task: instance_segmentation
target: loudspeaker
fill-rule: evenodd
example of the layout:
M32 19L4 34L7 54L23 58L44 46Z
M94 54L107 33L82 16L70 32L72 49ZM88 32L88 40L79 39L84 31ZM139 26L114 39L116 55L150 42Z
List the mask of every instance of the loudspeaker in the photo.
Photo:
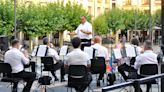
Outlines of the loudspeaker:
M0 49L1 51L5 51L8 50L9 46L8 37L2 36L0 36Z

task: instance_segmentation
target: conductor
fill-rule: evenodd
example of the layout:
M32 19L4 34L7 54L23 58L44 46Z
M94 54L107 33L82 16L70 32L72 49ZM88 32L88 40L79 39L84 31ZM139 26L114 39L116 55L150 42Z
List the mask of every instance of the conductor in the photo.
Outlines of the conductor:
M88 22L86 18L86 16L81 16L80 21L81 19L81 24L79 25L75 31L76 32L72 32L68 34L71 35L78 35L76 36L80 38L82 43L81 46L81 50L83 50L85 46L91 46L92 32L92 27L91 23Z

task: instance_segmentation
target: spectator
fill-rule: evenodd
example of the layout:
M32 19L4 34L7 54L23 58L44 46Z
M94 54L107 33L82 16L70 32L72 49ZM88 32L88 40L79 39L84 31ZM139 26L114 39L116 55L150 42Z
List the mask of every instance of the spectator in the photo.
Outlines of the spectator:
M101 57L105 58L105 61L108 62L109 60L109 56L108 49L105 47L101 45L102 40L101 37L97 36L94 38L94 45L90 46L93 47L95 50L96 48L97 54L96 52L96 57ZM104 73L101 73L99 76L98 80L97 81L97 86L100 86L100 79L101 81L104 76Z
M90 67L91 61L90 63L90 58L89 58L87 53L83 52L80 48L81 42L80 38L76 37L74 38L73 38L71 42L73 46L74 50L72 52L68 53L65 59L66 63L65 61L65 67L69 67L71 65L84 65L88 67ZM75 86L75 90L78 92L84 92L84 91L91 82L92 80L91 74L89 74L85 76L89 78L87 78L88 80L87 79L88 83L89 84L83 85L81 87L77 87L77 89Z
M122 38L123 45L125 45L126 41L126 36L124 34Z

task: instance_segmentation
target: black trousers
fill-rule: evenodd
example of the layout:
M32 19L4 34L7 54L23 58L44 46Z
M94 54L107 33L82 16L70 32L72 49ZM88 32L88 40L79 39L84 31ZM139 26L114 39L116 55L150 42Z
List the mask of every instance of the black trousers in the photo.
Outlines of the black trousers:
M31 67L32 72L36 72L35 65L36 67L36 63L33 61L31 61L29 65L25 65L24 68L28 68Z
M34 81L35 81L36 75L37 74L33 72L29 72L23 71L21 72L12 74L13 76L13 77L17 78L21 78L26 82L27 82L25 87L24 87L22 92L30 92L30 90ZM17 92L17 90L18 82L16 83L14 83L13 90L12 92Z
M90 84L92 80L92 78L91 73L87 73L89 74L87 75L85 80L85 84L84 84L80 86L76 86L74 87L76 91L77 92L84 92L86 89Z
M119 66L118 67L118 71L122 76L124 79L125 80L129 79L127 78L129 77L125 74L125 70L127 72L137 72L137 70L133 67L130 66L125 63Z
M103 72L99 74L99 76L98 80L102 80L104 76L104 73Z
M61 79L63 79L65 74L64 63L60 61L61 62L56 62L58 63L54 64L54 70L51 71L51 75L52 74L54 78L57 78L55 72L60 69L60 73Z
M137 74L137 70L133 67L128 65L125 63L123 64L118 67L118 71L122 76L124 79L125 80L127 80L129 78L125 73L125 71L129 73L132 72L133 72L134 76L133 74L131 77L139 79L139 78L143 78L143 76L139 76L141 75ZM151 87L151 82L148 82L146 83L147 87L147 91L145 92L149 92L149 91ZM140 91L141 92L142 92L141 88Z
M81 46L81 50L84 50L84 47L87 46L91 46L91 39L87 40L89 39L81 39L81 42L85 42L87 43L82 43Z

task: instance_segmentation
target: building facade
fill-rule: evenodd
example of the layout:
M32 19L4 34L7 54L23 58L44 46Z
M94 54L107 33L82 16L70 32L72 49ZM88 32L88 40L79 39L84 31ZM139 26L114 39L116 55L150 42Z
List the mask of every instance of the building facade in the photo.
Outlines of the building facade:
M46 5L47 3L58 2L65 2L63 3L71 2L78 3L80 6L80 3L87 12L88 10L88 13L92 15L92 18L94 18L98 16L106 11L109 11L110 7L110 0L24 0L20 1L26 4L29 4L34 3L35 4Z
M128 10L133 9L137 9L142 10L146 12L149 12L150 6L148 5L151 5L151 13L155 12L157 10L161 9L161 0L111 0L110 3L110 7L111 9L117 7L121 9L124 9Z

